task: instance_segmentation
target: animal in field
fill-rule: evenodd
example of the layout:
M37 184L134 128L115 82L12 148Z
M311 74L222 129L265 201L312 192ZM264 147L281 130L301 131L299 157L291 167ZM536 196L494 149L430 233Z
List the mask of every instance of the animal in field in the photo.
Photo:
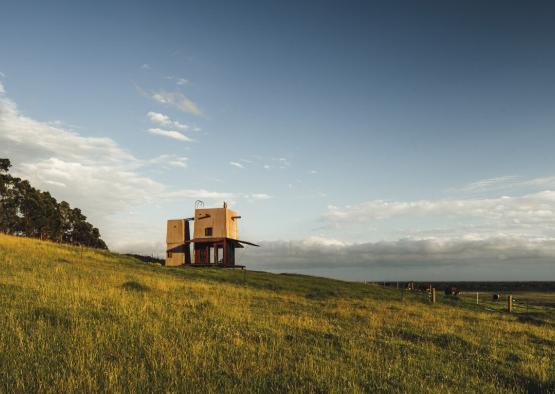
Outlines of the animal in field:
M459 295L460 291L461 290L456 287L449 287L445 289L445 295L450 295L455 296Z

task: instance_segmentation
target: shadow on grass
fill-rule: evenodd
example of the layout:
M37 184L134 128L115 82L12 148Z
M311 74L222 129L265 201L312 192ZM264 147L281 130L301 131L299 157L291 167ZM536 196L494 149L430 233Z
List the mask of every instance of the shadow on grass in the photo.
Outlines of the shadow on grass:
M518 321L520 322L532 324L538 326L539 326L550 324L544 320L543 319L543 314L537 313L528 313L526 314L518 315Z
M445 333L434 336L431 341L437 346L441 348L447 348L453 350L466 352L470 352L476 349L472 343L461 336L453 333Z
M305 296L307 299L320 300L324 300L337 297L339 294L335 291L331 289L327 288L320 288L316 287L311 289L307 292Z
M20 286L12 284L6 284L0 283L0 295L12 295L12 294L17 292L18 293L23 292L23 288Z
M57 327L69 328L72 326L72 322L70 318L63 313L46 307L38 307L33 310L32 315L34 321L44 321L52 326Z
M135 281L126 281L122 286L123 289L131 291L143 292L147 292L151 289L147 286Z

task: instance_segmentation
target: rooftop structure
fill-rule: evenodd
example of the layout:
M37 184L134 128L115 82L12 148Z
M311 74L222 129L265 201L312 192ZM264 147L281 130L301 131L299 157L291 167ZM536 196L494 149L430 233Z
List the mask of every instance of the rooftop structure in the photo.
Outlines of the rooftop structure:
M245 244L254 246L258 245L238 239L238 221L241 217L234 211L228 208L225 201L222 208L208 208L200 207L195 209L194 217L185 219L175 219L167 221L167 243L166 266L177 266L184 265L230 267L244 267L236 265L235 254L235 248L243 248ZM190 224L194 220L194 235L192 240L190 237ZM193 258L191 261L191 245L193 245Z

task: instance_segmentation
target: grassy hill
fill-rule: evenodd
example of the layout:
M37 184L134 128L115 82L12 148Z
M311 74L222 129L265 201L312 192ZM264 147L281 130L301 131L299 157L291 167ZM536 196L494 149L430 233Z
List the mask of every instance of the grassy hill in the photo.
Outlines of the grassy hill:
M299 275L279 275L255 272L234 271L195 269L171 269L143 263L130 257L99 251L0 235L0 392L64 392L68 391L151 392L246 392L384 392L518 392L555 390L555 322L548 320L531 323L512 315L449 304L428 305L423 297L398 290Z

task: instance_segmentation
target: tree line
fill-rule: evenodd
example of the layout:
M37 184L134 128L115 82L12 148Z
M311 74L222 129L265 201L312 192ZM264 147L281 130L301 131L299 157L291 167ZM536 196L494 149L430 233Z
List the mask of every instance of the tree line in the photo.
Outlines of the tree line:
M31 237L65 243L77 244L96 248L107 249L105 242L101 238L99 230L85 220L86 218L78 208L73 208L65 201L59 202L47 192L41 191L32 187L28 181L9 175L10 159L0 159L0 231L7 234Z

